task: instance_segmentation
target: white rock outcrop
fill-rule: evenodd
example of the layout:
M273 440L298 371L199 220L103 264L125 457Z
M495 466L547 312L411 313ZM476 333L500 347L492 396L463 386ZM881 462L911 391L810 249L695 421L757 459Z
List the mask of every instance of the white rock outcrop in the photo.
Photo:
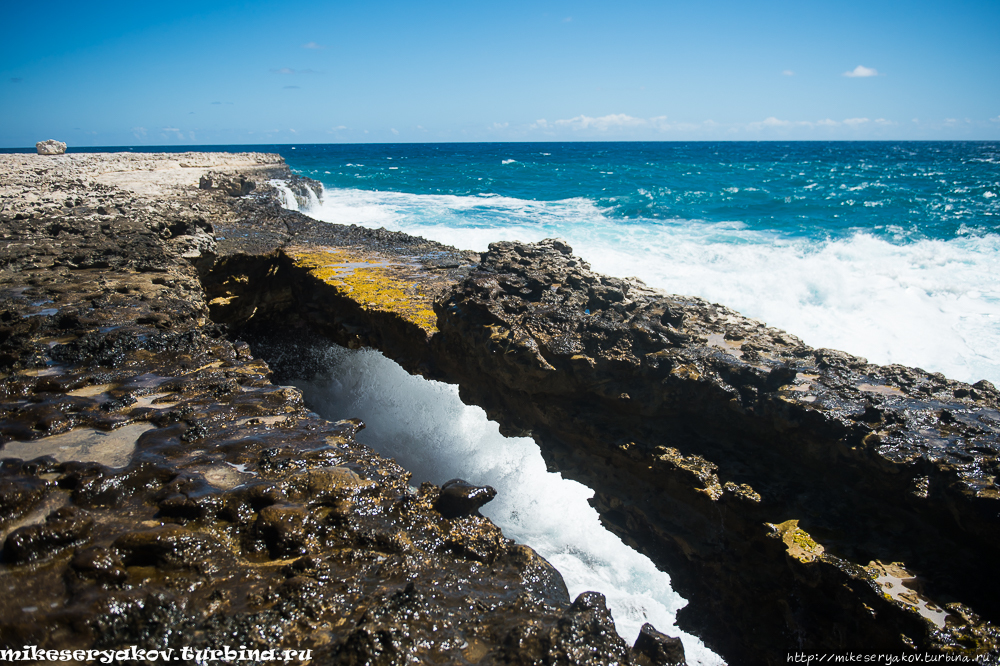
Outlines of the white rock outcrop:
M66 153L67 143L52 139L35 143L38 155L56 155Z

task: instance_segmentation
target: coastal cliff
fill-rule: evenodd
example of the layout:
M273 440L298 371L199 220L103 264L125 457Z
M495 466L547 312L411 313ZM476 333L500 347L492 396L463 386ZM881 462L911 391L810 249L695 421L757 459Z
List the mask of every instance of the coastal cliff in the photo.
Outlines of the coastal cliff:
M356 421L324 422L304 408L299 392L271 384L317 371L314 346L375 347L411 372L458 384L463 401L482 406L505 433L535 437L550 467L591 487L604 524L671 574L675 588L690 601L678 619L733 664L783 663L792 651L964 655L988 664L1000 657L999 594L987 566L998 558L1000 394L987 381L969 385L909 367L876 366L842 352L808 348L794 336L700 299L664 294L633 280L598 275L562 241L493 244L483 256L394 232L320 223L281 207L270 178L286 178L293 193L303 186L275 156L135 156L114 168L109 156L93 174L73 154L54 158L12 156L3 196L3 381L3 577L15 586L0 608L0 639L11 645L41 641L41 626L65 642L174 644L171 622L210 642L264 625L266 641L313 647L344 663L403 660L408 653L447 663L670 663L655 650L630 649L614 634L600 595L583 595L571 605L557 572L526 547L513 545L475 511L444 518L436 486L408 487L406 472L355 442ZM23 610L25 598L45 599L29 613Z

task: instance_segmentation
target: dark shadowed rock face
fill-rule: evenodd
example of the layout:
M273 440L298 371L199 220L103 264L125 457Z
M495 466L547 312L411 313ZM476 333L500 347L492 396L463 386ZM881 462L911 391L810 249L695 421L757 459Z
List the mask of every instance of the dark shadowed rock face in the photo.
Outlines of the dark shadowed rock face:
M435 508L444 516L450 518L478 514L478 509L493 499L496 495L496 490L490 486L476 486L460 479L453 479L442 484L438 499L435 504Z
M680 640L666 635L658 631L650 624L646 622L641 629L633 648L633 654L637 665L647 666L674 666L686 663L684 650Z
M550 648L588 665L633 663L598 594L571 602L559 573L527 547L514 544L476 510L496 492L460 483L412 488L406 471L355 441L359 420L324 421L304 408L299 390L271 384L269 367L209 319L197 270L214 264L218 231L239 210L226 186L198 190L196 173L180 191L157 198L94 182L94 170L119 158L71 155L42 176L31 169L6 169L0 183L0 460L0 647L54 649L193 648L310 649L315 663L374 664L435 663L554 663ZM163 175L169 185L190 166L181 165ZM266 176L284 167L272 158ZM289 227L279 219L274 226L286 235Z
M666 295L633 280L597 275L560 240L532 244L496 243L440 310L440 358L452 380L460 383L463 399L480 405L511 434L534 434L551 466L593 487L605 524L670 570L679 591L692 601L682 619L737 661L782 661L774 646L798 644L810 650L909 649L910 644L941 649L997 650L997 629L972 617L959 600L992 618L1000 617L1000 590L982 568L1000 554L1000 493L997 486L1000 416L997 391L987 381L969 385L903 366L878 367L839 351L807 348L795 337L700 299Z
M996 649L997 590L984 580L983 564L996 558L997 393L987 381L969 385L903 366L878 367L842 352L808 348L793 336L701 299L662 294L635 280L598 275L562 241L494 244L478 263L443 275L421 259L419 240L355 228L319 229L298 221L294 243L276 245L269 264L238 246L229 248L206 280L210 295L220 294L212 315L235 326L284 372L310 373L307 331L351 346L374 345L412 371L459 384L463 401L483 406L506 434L535 436L550 466L596 489L594 501L606 525L670 572L676 588L691 601L680 621L735 663L782 663L789 645L822 653L837 650L900 652L923 650L992 654ZM384 308L338 276L339 266L359 266L359 256L406 263L408 272L380 275L399 298L417 302L430 292L438 318L429 323L412 316L413 308ZM280 325L294 327L302 347L267 332ZM269 278L225 283L217 276L234 273ZM301 258L306 245L337 247ZM348 265L339 247L357 248ZM318 239L343 234L337 243Z

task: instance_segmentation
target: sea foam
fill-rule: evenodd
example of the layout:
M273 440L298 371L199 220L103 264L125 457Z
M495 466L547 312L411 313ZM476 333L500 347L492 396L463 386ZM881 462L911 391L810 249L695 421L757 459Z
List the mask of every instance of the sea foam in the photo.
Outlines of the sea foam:
M505 240L537 241L547 237L562 237L597 271L621 277L635 276L666 292L704 297L793 333L812 346L841 349L880 364L897 363L919 367L970 383L984 378L1000 385L1000 280L995 269L1000 240L996 234L961 234L950 240L925 239L898 243L860 231L835 238L813 239L751 229L738 221L652 220L605 217L603 210L586 198L547 202L496 196L423 195L330 188L308 214L321 220L403 231L465 249L485 251L490 242Z
M497 497L480 510L503 530L505 535L530 546L561 571L572 598L585 591L599 591L606 596L620 635L631 645L646 621L661 631L682 638L689 664L717 665L725 663L696 638L675 627L676 612L687 603L670 588L669 576L604 528L596 511L588 503L594 491L547 469L535 441L527 438L508 438L500 435L498 425L488 420L483 409L462 404L457 387L412 376L375 350L349 350L333 346L328 353L328 375L311 382L295 382L303 391L308 405L323 417L335 420L357 416L367 425L357 438L385 456L393 457L413 474L412 484L428 481L438 484L457 477L476 484L488 484L498 489Z

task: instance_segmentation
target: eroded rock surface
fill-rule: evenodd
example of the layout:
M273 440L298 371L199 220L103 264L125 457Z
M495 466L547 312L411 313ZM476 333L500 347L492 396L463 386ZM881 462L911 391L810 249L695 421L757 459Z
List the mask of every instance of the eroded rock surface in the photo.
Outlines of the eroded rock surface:
M507 435L533 435L551 467L596 489L595 503L606 525L670 572L677 590L691 601L679 616L686 627L736 663L782 663L788 650L958 653L988 660L997 658L999 596L984 567L998 556L998 392L986 381L971 385L913 368L875 365L840 351L809 348L794 336L707 301L654 291L638 281L595 274L564 242L497 243L478 258L396 233L320 224L270 210L272 235L238 240L220 250L220 259L205 279L215 317L256 338L260 351L291 376L310 372L309 336L378 348L413 372L458 384L464 401L482 406ZM278 322L297 331L297 346L268 334ZM442 269L430 260L434 251L447 259ZM428 301L437 317L425 316Z
M237 228L265 247L270 223L281 237L295 234L280 214L252 235L254 203L229 201L256 182L262 200L257 219L268 216L267 178L288 173L277 155L70 156L3 156L0 195L0 538L0 645L4 648L87 649L188 647L309 650L315 663L564 663L631 664L631 651L617 635L600 595L585 595L572 604L560 575L529 548L512 543L476 509L492 497L492 489L469 486L412 488L406 471L357 442L358 420L324 421L303 406L300 391L271 383L269 367L211 320L198 275L215 267L224 235Z
M186 622L212 638L262 623L272 636L300 637L332 661L392 660L417 649L426 661L541 663L668 663L679 658L670 640L651 629L631 651L613 634L602 599L585 595L569 605L557 574L529 551L513 546L476 509L489 490L472 486L409 488L406 473L353 441L354 422L330 424L310 415L295 392L270 384L268 372L302 377L318 369L309 345L374 346L414 373L459 384L463 400L483 406L507 434L533 435L551 467L590 486L605 524L670 572L676 589L691 601L679 619L733 664L785 663L789 651L960 655L989 664L1000 658L1000 595L988 565L998 559L998 392L987 381L969 385L909 367L873 365L843 352L806 347L794 336L700 299L664 294L633 280L598 275L562 241L493 244L483 256L394 232L324 224L280 207L271 179L284 173L275 158L256 156L226 167L218 156L135 157L123 170L84 178L21 168L22 179L0 190L5 238L0 359L6 368L3 429L22 462L4 462L0 497L3 537L14 534L6 572L17 572L18 594L54 600L46 620L95 641L141 636L167 644L157 617ZM26 462L17 446L71 433L82 456L107 452L93 434L146 423L125 466L47 458ZM424 579L446 581L447 594L421 586ZM300 178L292 190L304 198L312 184ZM450 627L421 644L429 625ZM103 618L90 624L60 618ZM453 493L461 510L446 508ZM11 605L0 616L20 617Z
M449 302L441 304L442 359L464 359L449 370L461 385L463 399L483 406L513 434L533 433L551 466L596 488L595 502L606 525L670 570L677 589L692 602L680 616L724 653L741 662L781 661L774 644L797 645L814 652L929 649L997 656L998 629L970 612L997 619L999 595L982 568L1000 554L1000 496L996 482L1000 458L998 393L988 381L970 385L904 366L879 367L839 351L808 348L795 337L701 299L667 295L633 281L597 275L560 240L535 244L495 243ZM896 563L904 572L893 581L874 572L884 563Z
M40 155L57 155L65 153L67 148L67 144L53 139L46 140L36 143L36 152Z

